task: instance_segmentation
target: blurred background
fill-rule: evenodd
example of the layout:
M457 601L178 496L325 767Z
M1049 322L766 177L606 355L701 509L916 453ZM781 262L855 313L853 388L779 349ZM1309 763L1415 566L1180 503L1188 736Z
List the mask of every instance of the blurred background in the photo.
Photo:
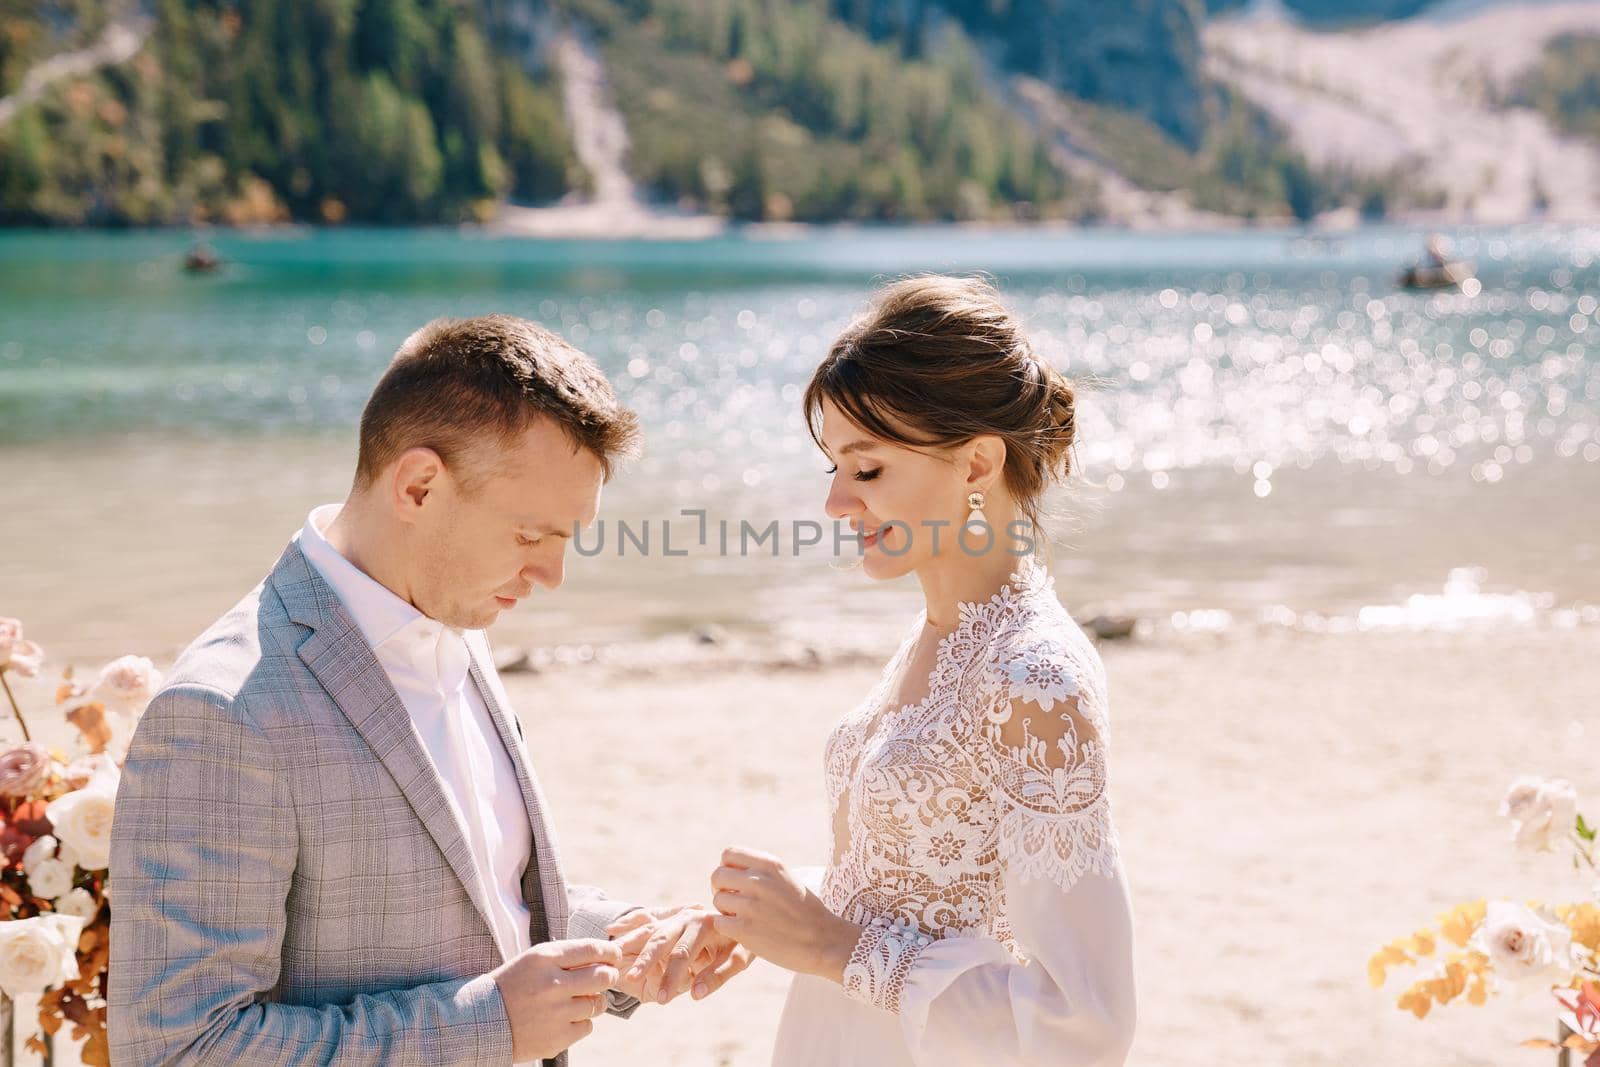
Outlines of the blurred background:
M647 454L607 488L602 515L653 529L652 547L571 559L568 584L495 625L528 720L553 738L540 770L576 807L562 821L578 872L642 895L694 896L726 838L798 852L822 847L820 744L921 602L914 583L870 584L823 545L794 546L791 523L820 519L828 480L797 409L809 373L876 284L915 271L987 271L1025 321L1038 351L1080 382L1079 479L1053 499L1054 567L1063 601L1105 640L1123 757L1112 778L1145 938L1146 1005L1138 1062L1515 1062L1520 1037L1545 1035L1548 1009L1439 1028L1402 1019L1360 980L1367 953L1455 900L1524 884L1501 854L1492 808L1514 773L1567 773L1582 789L1600 785L1585 732L1600 674L1600 3L1146 0L0 0L0 614L20 617L60 669L136 650L165 664L266 572L309 508L348 489L360 407L397 345L429 317L506 311L539 320L594 356L645 423ZM596 1035L597 1062L761 1063L783 986L770 973L731 998L708 1029L648 1022ZM784 531L777 549L730 557L697 544L687 509ZM611 836L616 817L583 808L598 720L620 808L650 807L643 830ZM703 730L731 739L722 793L700 790ZM781 729L750 720L752 705L783 714ZM1318 1030L1328 1012L1373 1023Z

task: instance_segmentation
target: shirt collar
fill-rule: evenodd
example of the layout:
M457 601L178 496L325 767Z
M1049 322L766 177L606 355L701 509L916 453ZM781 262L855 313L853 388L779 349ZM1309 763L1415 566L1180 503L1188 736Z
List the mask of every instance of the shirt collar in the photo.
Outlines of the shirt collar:
M372 649L401 654L412 667L454 689L463 680L470 661L462 635L423 614L348 560L327 539L324 533L342 509L340 504L326 504L312 510L297 537L302 552L338 595Z

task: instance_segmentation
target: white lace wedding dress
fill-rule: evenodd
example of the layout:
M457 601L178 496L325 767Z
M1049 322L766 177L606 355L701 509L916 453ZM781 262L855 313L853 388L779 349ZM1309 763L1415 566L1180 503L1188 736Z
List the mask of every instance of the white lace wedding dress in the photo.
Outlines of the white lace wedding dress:
M888 688L925 623L920 615L871 695L835 727L826 747L827 790L835 826L832 858L818 889L829 909L865 927L841 985L811 976L796 976L779 1026L774 1067L940 1067L1008 1065L1114 1067L1123 1063L1132 1037L1135 1004L1129 903L1106 793L1107 700L1103 667L1092 643L1061 606L1045 568L1031 560L987 603L962 605L958 628L940 642L926 699L904 707L884 708Z

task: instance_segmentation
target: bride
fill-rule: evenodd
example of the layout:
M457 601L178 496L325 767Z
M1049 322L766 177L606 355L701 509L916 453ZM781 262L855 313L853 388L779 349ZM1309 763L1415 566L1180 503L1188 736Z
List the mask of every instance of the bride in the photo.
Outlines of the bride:
M774 1067L1013 1064L1105 1067L1124 1063L1135 1016L1130 908L1106 791L1107 695L1103 668L1095 649L1058 601L1052 579L1030 550L1043 491L1070 468L1075 399L1069 382L1034 354L993 288L978 280L920 276L890 286L835 343L810 383L803 402L813 436L834 465L826 512L862 534L864 571L878 581L915 573L927 601L873 691L838 723L825 747L827 795L832 814L832 857L817 886L772 855L730 848L712 878L718 930L754 954L795 973L776 1041Z

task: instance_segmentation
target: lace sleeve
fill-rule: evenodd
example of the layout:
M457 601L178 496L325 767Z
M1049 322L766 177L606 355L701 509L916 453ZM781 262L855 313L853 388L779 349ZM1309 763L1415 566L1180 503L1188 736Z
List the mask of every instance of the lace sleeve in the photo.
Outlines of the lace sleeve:
M1106 793L1106 726L1101 685L1091 666L1056 641L1037 641L1005 652L998 658L984 729L981 759L1000 807L999 852L1008 875L1048 880L1066 892L1088 872L1110 877L1116 870L1118 847Z

